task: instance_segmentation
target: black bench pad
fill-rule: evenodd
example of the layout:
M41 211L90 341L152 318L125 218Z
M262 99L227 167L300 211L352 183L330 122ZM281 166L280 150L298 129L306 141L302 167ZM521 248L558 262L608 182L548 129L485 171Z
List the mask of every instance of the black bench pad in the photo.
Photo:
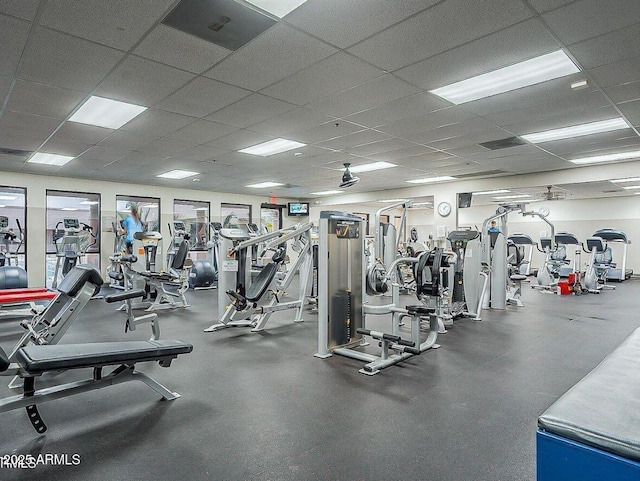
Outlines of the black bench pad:
M640 461L640 376L640 328L634 331L617 349L610 354L592 371L562 396L539 417L538 424L541 429L626 458Z
M182 341L172 340L157 340L153 341L132 341L97 343L45 345L29 345L17 351L17 361L27 372L35 374L49 371L73 369L149 361L155 361L161 358L174 356L191 352L194 347L190 344Z

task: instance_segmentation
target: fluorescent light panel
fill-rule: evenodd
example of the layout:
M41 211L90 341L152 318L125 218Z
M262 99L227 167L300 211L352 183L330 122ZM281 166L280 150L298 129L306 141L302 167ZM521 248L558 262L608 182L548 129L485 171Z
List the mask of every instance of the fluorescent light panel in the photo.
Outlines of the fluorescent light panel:
M263 182L244 186L246 187L251 188L267 188L281 186L285 184L271 181L267 181Z
M86 201L82 201L78 204L85 205L97 205L100 203L97 201L92 201L84 200Z
M313 195L317 195L321 196L330 195L340 194L344 192L345 191L335 190L327 190L329 191L312 192L308 194Z
M349 168L350 172L354 173L358 173L374 171L384 169L396 167L398 165L383 161L375 162L366 164L362 164L355 166L350 166ZM345 171L345 167L339 170Z
M76 211L80 209L75 208L65 207L60 209L63 211Z
M456 105L514 90L579 72L580 70L561 49L544 55L464 80L430 91L432 93Z
M17 198L17 196L4 195L0 195L0 200L16 200Z
M447 181L456 180L456 178L451 176L437 176L435 177L425 178L413 179L405 181L405 182L418 184L433 183Z
M261 156L265 157L295 149L301 147L306 146L306 144L280 138L279 138L239 150L238 152Z
M177 179L182 179L200 174L196 172L186 170L174 169L176 170L169 171L162 174L156 176L160 178Z
M525 194L514 194L512 195L493 197L496 200L505 200L510 199L527 198L531 197L531 195Z
M282 18L295 9L306 2L308 0L245 0L246 2L254 5L280 18Z
M480 192L474 192L473 195L490 195L495 194L508 193L512 191L505 189L499 189L497 190L486 191Z
M110 99L95 96L91 96L69 119L69 121L102 127L113 129L117 129L124 125L147 109L146 107Z
M633 186L624 186L623 189L628 190L635 190L640 189L640 185L635 185Z
M577 125L558 129L522 135L519 137L531 143L540 143L559 140L612 131L629 128L629 126L623 118L616 118L606 120Z
M579 158L575 159L566 159L569 161L576 164L589 164L594 163L633 159L640 158L640 151L631 151L629 152L617 153L588 157Z
M60 166L64 165L74 158L73 156L68 156L56 154L37 152L27 161L30 163L36 163L40 164Z
M632 177L630 178L613 179L609 181L611 182L614 183L620 183L633 182L640 181L640 177ZM0 200L2 200L2 197L0 197Z

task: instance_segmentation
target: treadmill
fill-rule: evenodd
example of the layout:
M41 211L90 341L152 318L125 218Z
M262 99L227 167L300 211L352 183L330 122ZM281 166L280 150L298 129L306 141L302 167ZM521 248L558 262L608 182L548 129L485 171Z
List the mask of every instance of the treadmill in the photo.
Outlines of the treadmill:
M633 274L633 270L627 268L627 254L628 246L631 242L625 233L619 230L611 228L605 228L596 231L593 235L595 237L599 237L607 242L613 242L622 243L623 246L622 263L616 263L609 268L607 272L607 280L622 281L629 279Z

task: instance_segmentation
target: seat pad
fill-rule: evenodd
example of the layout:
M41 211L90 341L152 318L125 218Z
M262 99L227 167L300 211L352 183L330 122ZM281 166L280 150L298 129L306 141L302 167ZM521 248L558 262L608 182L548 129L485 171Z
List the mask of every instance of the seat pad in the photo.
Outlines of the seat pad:
M626 458L640 461L640 383L640 328L638 328L614 351L610 354L592 371L562 396L538 418L538 424L541 429Z
M191 344L176 340L156 340L152 341L132 341L97 343L42 345L30 345L20 349L16 354L17 361L27 372L35 374L50 371L133 363L147 361L155 361L165 357L175 356L191 352L194 348Z

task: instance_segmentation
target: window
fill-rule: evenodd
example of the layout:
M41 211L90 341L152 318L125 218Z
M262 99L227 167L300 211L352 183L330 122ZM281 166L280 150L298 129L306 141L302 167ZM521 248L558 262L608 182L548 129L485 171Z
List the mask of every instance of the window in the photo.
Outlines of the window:
M100 234L100 195L96 193L89 193L46 190L46 286L54 286L62 278L64 266L66 260L65 251L74 251L79 255L77 263L88 263L100 268L100 245L98 241Z
M245 224L250 224L252 221L252 206L247 204L239 204L221 203L221 221L224 227L230 227Z
M353 214L360 217L364 220L364 231L365 235L370 235L369 224L370 217L369 214L365 213L360 213L354 212Z
M274 204L268 204L266 203L261 205L261 209L260 213L261 219L261 232L272 232L276 230L282 229L282 212L285 207L284 205Z
M26 188L0 186L0 217L6 218L5 227L0 227L0 258L4 258L5 265L16 265L26 269L26 238L24 230L26 226Z
M174 199L173 217L174 221L182 222L185 224L186 232L190 234L190 240L191 250L200 251L206 251L208 242L210 237L209 227L210 207L210 203L203 201L195 201Z
M132 205L138 207L138 211L140 215L143 228L146 231L160 231L160 224L159 220L160 212L160 199L149 197L141 197L118 195L116 198L116 209L119 222L123 221L130 213L130 209Z

